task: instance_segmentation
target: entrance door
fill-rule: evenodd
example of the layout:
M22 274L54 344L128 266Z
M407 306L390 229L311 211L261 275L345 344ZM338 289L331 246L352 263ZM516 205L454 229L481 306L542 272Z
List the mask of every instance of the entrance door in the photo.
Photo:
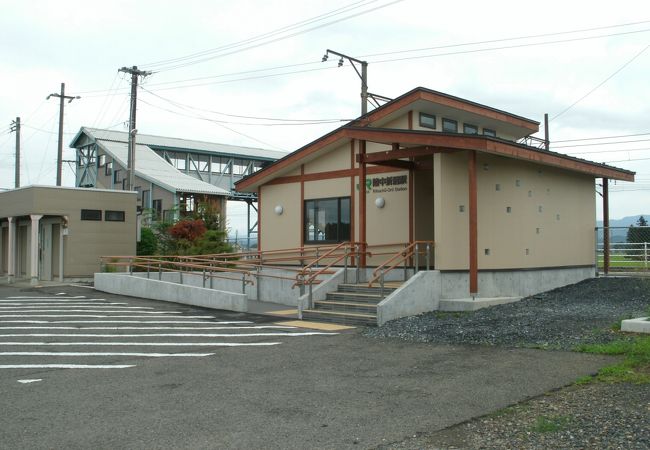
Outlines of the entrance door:
M434 196L433 169L429 169L417 170L413 172L414 176L414 215L413 219L414 223L414 239L417 241L434 241ZM425 266L426 262L424 254L425 249L420 249L421 254L419 260L419 267ZM434 260L432 247L430 255L430 267L433 267Z

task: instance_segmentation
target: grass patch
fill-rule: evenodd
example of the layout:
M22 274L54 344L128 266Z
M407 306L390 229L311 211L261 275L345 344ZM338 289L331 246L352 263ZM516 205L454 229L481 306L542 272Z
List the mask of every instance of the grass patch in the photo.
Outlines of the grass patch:
M555 432L562 431L568 428L571 422L571 416L560 415L548 416L543 415L537 417L534 423L530 429L531 431L539 433L550 433Z
M650 336L644 336L635 338L631 340L619 340L604 344L586 344L578 347L577 351L589 353L609 355L617 355L625 357L624 361L618 364L606 367L600 370L596 376L591 379L597 381L613 383L620 382L627 382L639 384L643 384L650 383ZM587 382L585 376L579 380L581 385Z

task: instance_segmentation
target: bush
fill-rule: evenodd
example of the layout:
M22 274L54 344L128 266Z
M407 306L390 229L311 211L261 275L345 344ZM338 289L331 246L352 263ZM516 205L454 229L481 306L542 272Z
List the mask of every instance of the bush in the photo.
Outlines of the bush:
M140 242L137 243L137 256L147 256L156 254L158 247L158 241L156 236L153 230L149 228L142 228L141 233Z

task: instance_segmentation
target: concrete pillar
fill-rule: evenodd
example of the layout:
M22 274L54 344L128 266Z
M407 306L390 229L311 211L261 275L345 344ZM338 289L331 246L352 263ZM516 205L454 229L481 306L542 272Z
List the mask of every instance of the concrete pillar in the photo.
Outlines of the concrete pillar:
M7 279L8 283L13 283L15 278L15 250L16 228L16 223L14 217L8 217L8 232L7 255L7 263L8 277Z
M31 221L31 240L30 261L31 271L30 269L31 281L32 285L38 284L39 253L39 226L40 220L44 215L30 215Z
M58 281L62 283L64 279L64 243L65 229L67 229L67 216L63 216L61 220L61 224L59 228L60 231L59 236L59 256L58 254L59 262L59 268Z

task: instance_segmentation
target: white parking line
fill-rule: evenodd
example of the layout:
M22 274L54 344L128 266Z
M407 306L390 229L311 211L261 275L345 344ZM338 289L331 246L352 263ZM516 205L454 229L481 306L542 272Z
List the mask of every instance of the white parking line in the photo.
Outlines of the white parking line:
M86 297L84 296L79 296L57 297L50 296L46 297L24 296L8 296L10 297L5 297L5 299L23 299L27 300L32 299L51 299L55 298L68 299L86 299ZM100 300L104 300L106 299L102 299Z
M148 357L204 357L213 355L216 353L149 353L115 352L0 352L0 356L125 356Z
M154 337L213 337L226 338L280 336L295 337L321 335L330 336L339 334L328 332L271 332L269 333L251 333L229 334L193 333L182 333L130 334L64 334L46 333L24 334L2 334L0 337L82 337L105 338L115 338Z
M209 342L187 343L172 343L150 342L65 342L0 342L0 346L140 346L144 347L149 346L190 346L188 347L197 346L231 347L246 346L271 346L280 345L282 342L237 343Z
M42 381L42 379L22 379L16 381L22 384L27 384L31 383L38 382Z
M139 310L135 311L127 307L116 308L112 309L100 310L102 309L88 309L84 308L76 309L46 309L26 310L13 308L9 310L0 309L0 313L4 314L7 313L29 313L52 312L77 312L100 313L129 313L131 312L141 314L167 314L171 315L180 314L179 312L173 311L143 311ZM94 308L102 308L101 307L91 307Z
M0 306L4 307L11 306L19 306L22 308L33 308L37 306L46 306L50 305L55 306L82 306L80 305L88 306L111 305L117 306L120 305L128 305L128 303L102 302L76 302L78 301L70 302L44 302L24 303L8 302L5 300L0 300ZM152 307L148 307L146 308L153 309Z
M19 364L15 365L0 365L0 369L50 369L54 368L61 369L121 369L126 368L135 367L135 365L92 365L70 364Z
M113 320L65 320L59 321L37 320L0 320L0 323L33 323L37 324L66 323L102 323L133 324L210 324L249 324L254 323L249 321L181 321L171 320L165 321L125 320L121 321Z
M23 305L27 305L43 303L58 303L62 304L73 303L85 303L98 304L96 303L104 304L108 302L104 299L73 299L51 298L45 299L29 299L31 300L23 299L0 299L0 303L14 303Z
M89 327L55 326L52 327L48 326L30 326L8 327L0 326L0 330L54 330L226 330L249 329L296 329L296 327L290 326L268 325L263 325L261 326L240 326L230 327L226 326L218 327L129 327Z
M2 314L0 318L17 318L40 317L49 317L53 318L60 317L78 317L101 318L145 318L145 316L129 315L118 315L114 316L106 315L77 314L70 315L64 314L55 315L47 314L36 314L28 315L22 314L18 315L10 315ZM195 318L199 319L204 318L216 318L213 316L208 316L204 315L202 316L176 316L179 318ZM173 318L170 316L148 316L148 318Z
M18 306L6 306L4 305L0 306L0 310L19 310L27 312L34 310L39 311L49 311L42 308L55 308L55 310L67 310L71 308L81 308L85 310L92 308L110 308L120 310L135 310L133 309L142 310L151 310L155 308L151 307L138 307L126 306L87 304L89 305L68 305L46 304L48 305Z

